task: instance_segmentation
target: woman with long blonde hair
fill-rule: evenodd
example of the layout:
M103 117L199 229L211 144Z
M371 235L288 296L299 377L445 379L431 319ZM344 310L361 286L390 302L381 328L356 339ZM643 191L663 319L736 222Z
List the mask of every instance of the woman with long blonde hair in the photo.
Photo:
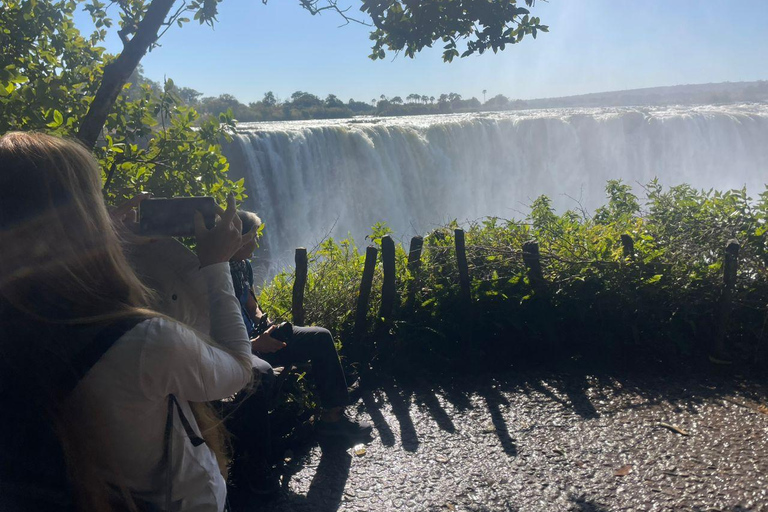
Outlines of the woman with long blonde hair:
M23 494L24 475L37 475L39 488L56 494L57 468L36 468L60 448L76 510L100 511L121 508L133 509L221 511L226 505L226 485L222 470L222 439L196 420L203 417L199 404L228 397L251 382L251 345L244 327L230 277L228 260L253 234L242 235L232 196L213 229L206 229L201 216L196 217L197 253L210 304L211 339L146 307L151 295L129 267L101 194L101 174L96 160L77 142L37 133L10 133L0 137L0 404L5 410L0 419L2 446L0 457L0 506L17 490L23 501L45 500L47 491ZM25 420L39 424L49 423L59 446L36 443L35 432L26 431ZM77 373L84 354L94 354L83 375ZM119 336L100 353L98 347L110 334Z

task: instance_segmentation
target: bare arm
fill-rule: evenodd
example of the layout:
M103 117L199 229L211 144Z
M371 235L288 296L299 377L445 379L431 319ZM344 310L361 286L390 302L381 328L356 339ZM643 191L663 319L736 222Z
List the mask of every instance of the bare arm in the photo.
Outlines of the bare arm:
M264 314L259 307L257 302L254 297L252 289L248 295L248 299L246 305L246 310L253 320L259 320Z

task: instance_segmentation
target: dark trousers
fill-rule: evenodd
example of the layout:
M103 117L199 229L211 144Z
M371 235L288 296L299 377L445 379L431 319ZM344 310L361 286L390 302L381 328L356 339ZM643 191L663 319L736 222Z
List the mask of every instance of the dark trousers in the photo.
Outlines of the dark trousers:
M318 327L293 327L292 338L287 343L286 347L276 352L259 356L273 367L282 366L289 367L294 364L311 363L312 372L317 389L319 401L324 409L348 406L348 394L347 385L342 367L330 332L326 329Z
M259 384L253 390L240 392L236 398L232 410L226 421L228 429L232 435L235 460L241 460L244 466L253 467L263 465L272 460L271 447L271 432L269 422L269 407L274 391L275 378L272 367L283 366L288 368L292 365L310 362L319 400L324 409L347 406L348 402L347 384L331 334L327 329L316 327L294 327L292 338L288 341L286 347L274 353L253 356L253 370L258 373Z

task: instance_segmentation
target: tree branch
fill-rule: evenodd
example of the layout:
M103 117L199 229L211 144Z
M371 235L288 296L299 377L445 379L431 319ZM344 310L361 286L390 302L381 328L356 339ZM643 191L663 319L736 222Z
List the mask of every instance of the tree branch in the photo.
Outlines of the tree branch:
M104 68L104 74L98 90L81 124L78 134L78 139L89 148L94 147L109 114L123 86L153 43L157 40L158 31L176 0L153 0L147 9L144 17L138 25L134 36L128 41L124 41L124 48L118 57Z
M183 0L182 4L170 18L162 24L166 27L157 37L159 40L171 27L180 17L182 13L184 13L187 9L187 5L186 0Z
M114 159L107 174L105 182L103 186L103 192L106 194L111 184L114 174L115 171L117 167L117 161L115 160Z
M323 11L330 10L335 12L342 17L345 22L342 26L352 22L368 26L370 24L355 18L351 17L346 14L350 9L352 7L340 8L337 3L337 0L324 0L328 4L324 6L318 6L319 0L299 0L301 6L307 10L313 15L319 14Z

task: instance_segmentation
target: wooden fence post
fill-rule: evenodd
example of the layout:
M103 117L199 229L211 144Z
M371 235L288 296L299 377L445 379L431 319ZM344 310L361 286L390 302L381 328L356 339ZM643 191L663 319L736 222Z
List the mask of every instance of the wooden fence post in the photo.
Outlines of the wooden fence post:
M622 318L624 335L624 347L630 346L633 343L640 345L640 331L638 327L638 318L642 318L639 308L641 307L638 302L637 308L622 308ZM633 238L628 234L620 234L620 241L622 245L623 257L625 261L635 262L636 257ZM622 287L627 294L631 294L631 300L637 303L637 297L638 289L637 285L630 287L625 283ZM629 354L625 349L624 354L626 363L629 364L627 358ZM635 272L631 272L628 278L631 280ZM627 275L623 278L627 279Z
M383 277L381 303L378 316L378 323L375 331L374 338L376 345L376 354L379 359L390 359L394 356L393 351L392 341L388 334L391 323L396 297L395 243L389 235L382 237L381 244Z
M421 263L420 259L423 247L423 236L414 236L411 240L410 244L408 262L408 267L409 271L413 274L419 270Z
M459 274L460 294L461 302L466 312L468 318L472 318L475 321L471 322L465 321L460 329L461 341L468 356L468 360L471 368L476 368L478 363L479 354L477 348L473 343L473 325L476 321L473 310L467 258L466 254L465 233L461 228L454 231L455 239L455 247L457 263Z
M366 255L363 273L360 286L357 304L355 322L353 330L353 336L356 344L360 343L364 336L366 331L366 322L369 302L378 252L377 248L373 246L369 246L366 250Z
M305 320L304 299L305 288L307 280L308 266L307 248L300 247L295 250L295 278L293 287L292 302L292 317L294 325L304 325Z
M410 282L406 300L405 309L409 311L412 307L418 285L419 279L418 273L421 266L421 255L423 247L423 236L413 236L410 243L408 262L407 266L412 278Z
M395 287L396 283L395 254L395 245L393 240L388 234L382 238L381 243L383 271L383 279L381 303L379 317L390 321L396 299L396 291Z
M471 306L471 296L470 283L468 269L468 264L466 255L465 234L462 229L457 229L454 231L455 237L455 246L457 262L459 274L459 280L461 297L465 307L468 308Z
M625 259L628 258L634 261L635 257L634 242L632 238L629 234L622 234L620 237L623 248L623 255Z
M537 292L543 292L547 281L544 278L541 264L539 247L538 242L534 240L530 240L523 244L523 251L522 253L523 261L527 269L527 274L532 288Z
M732 239L727 243L723 268L723 287L720 298L719 309L719 324L713 352L710 356L710 360L717 363L722 363L729 364L732 362L725 347L725 343L729 319L732 307L732 301L733 291L735 287L738 267L738 256L740 248L739 241Z

